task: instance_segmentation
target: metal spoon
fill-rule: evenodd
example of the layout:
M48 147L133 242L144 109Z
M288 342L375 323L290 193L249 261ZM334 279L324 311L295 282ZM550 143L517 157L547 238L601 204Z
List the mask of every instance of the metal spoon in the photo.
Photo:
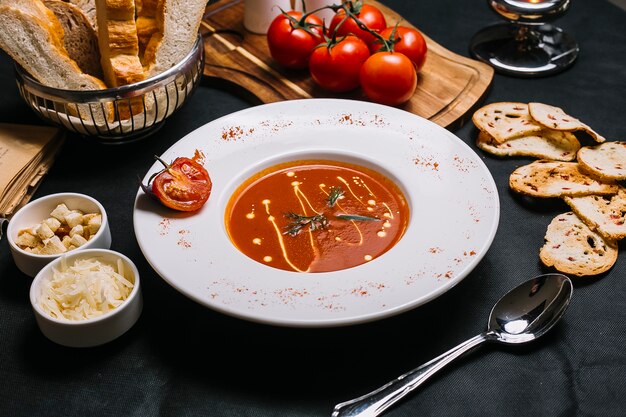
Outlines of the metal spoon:
M540 337L553 327L563 315L570 302L573 291L572 283L566 276L559 274L546 274L526 281L510 291L495 304L490 314L487 331L472 338L436 358L388 383L380 388L368 394L336 405L331 417L374 417L379 415L418 387L438 371L465 353L485 342L496 342L504 344L520 344L532 341Z

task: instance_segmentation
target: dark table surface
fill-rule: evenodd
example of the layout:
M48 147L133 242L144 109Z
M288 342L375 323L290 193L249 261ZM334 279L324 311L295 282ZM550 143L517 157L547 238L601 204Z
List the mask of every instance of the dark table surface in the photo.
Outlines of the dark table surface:
M230 93L205 85L152 138L122 146L108 146L71 135L35 197L66 191L88 193L103 203L109 215L114 248L136 261L142 278L145 307L137 324L121 338L99 348L67 349L48 341L38 330L27 298L31 279L20 273L12 262L5 238L0 241L0 416L329 416L335 403L363 394L434 357L484 329L491 306L507 290L527 278L546 272L537 258L547 226L554 216L569 209L561 200L527 203L508 191L508 175L517 167L531 161L523 158L496 159L475 148L476 129L470 124L454 132L480 155L496 180L501 202L501 220L493 245L477 268L457 286L433 302L401 315L369 324L327 329L295 329L256 324L231 318L196 304L165 283L148 265L138 247L132 228L132 208L137 189L135 177L151 167L153 154L161 154L183 136L211 120L252 105ZM626 407L626 255L622 249L615 267L600 277L575 279L575 295L565 318L552 332L532 345L515 349L488 345L451 366L386 414L391 416L622 416ZM496 75L486 101L537 101L561 106L612 140L626 140L626 13L604 0L577 0L558 24L573 34L580 43L581 55L572 69L550 78L520 79ZM446 48L466 56L469 39L479 29L498 20L483 1L442 0L427 2L389 0L383 1ZM0 122L41 124L19 97L9 59L3 53L0 57Z

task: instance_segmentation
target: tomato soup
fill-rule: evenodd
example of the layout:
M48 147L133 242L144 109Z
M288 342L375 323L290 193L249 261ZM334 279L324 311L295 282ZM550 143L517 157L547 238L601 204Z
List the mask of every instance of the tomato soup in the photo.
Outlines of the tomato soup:
M263 170L245 181L232 195L226 209L225 222L230 239L241 252L256 261L278 269L300 272L329 272L353 267L370 261L383 254L395 245L402 236L408 224L409 210L405 197L397 185L385 176L373 170L356 165L341 162L321 160L304 160L280 164Z

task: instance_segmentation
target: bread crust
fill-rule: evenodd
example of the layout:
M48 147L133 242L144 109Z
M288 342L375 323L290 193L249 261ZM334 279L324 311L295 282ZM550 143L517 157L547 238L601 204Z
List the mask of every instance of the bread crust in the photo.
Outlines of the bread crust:
M137 81L145 78L141 64L138 57L138 42L134 16L134 2L130 0L97 0L96 5L99 34L99 44L101 56L101 62L106 83L111 87L116 87L129 84L130 80Z
M153 34L159 31L159 24L156 19L158 3L158 0L136 0L137 17L136 21L140 53L139 51L140 60L144 63L143 54Z

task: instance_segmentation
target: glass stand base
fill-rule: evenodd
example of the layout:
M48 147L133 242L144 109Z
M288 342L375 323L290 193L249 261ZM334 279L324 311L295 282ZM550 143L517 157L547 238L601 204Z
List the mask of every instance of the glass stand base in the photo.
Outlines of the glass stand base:
M474 35L470 43L470 53L476 58L492 66L499 73L523 77L534 77L550 75L560 72L572 65L578 56L579 48L574 38L553 25L545 24L540 26L520 25L509 23L505 23L484 28Z

